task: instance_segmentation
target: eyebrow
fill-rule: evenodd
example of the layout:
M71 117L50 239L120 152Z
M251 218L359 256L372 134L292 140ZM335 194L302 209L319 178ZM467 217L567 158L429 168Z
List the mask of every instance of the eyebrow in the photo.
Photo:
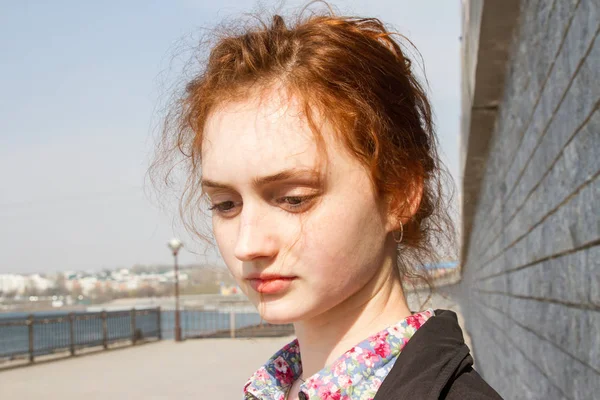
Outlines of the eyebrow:
M294 180L302 181L304 183L308 183L313 184L319 181L319 175L316 171L309 169L303 169L291 168L293 169L284 170L275 174L253 179L253 186L258 187L273 183ZM201 183L202 187L207 188L214 188L231 189L231 186L226 184L221 183L207 179L203 179Z

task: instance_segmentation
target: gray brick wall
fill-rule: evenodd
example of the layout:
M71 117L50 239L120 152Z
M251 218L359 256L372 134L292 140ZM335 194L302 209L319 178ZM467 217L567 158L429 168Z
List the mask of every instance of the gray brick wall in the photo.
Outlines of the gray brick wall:
M519 22L514 34L504 89L474 216L467 255L464 261L460 300L473 344L477 370L507 399L600 399L600 36L600 2L596 0L521 0Z

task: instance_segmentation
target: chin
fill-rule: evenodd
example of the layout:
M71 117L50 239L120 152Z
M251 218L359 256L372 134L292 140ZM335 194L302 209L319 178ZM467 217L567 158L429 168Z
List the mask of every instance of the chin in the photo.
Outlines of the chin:
M264 298L260 300L256 298L251 300L258 300L253 302L263 320L268 323L273 324L286 324L293 323L302 319L307 310L301 310L298 306L298 302L292 302L286 299L269 300Z

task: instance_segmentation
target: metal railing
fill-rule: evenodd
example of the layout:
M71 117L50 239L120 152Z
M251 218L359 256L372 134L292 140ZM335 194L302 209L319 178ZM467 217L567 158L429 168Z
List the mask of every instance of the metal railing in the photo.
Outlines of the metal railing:
M294 332L292 324L282 325L274 325L264 322L256 310L250 310L246 307L237 307L233 306L216 310L208 310L201 308L187 307L181 310L182 339L225 337L233 338L290 335ZM162 329L164 339L174 338L174 326L175 310L162 310Z
M34 361L35 357L64 351L68 351L74 356L77 350L90 347L102 346L106 350L110 344L128 341L134 346L138 341L150 338L162 339L161 326L161 313L160 308L138 310L134 309L125 311L72 313L59 315L30 315L25 318L14 318L0 319L0 358L6 358L10 359L28 357L30 362Z
M112 344L127 345L135 345L139 340L154 339L171 339L174 335L174 322L175 310L158 308L148 309L135 309L120 311L75 312L50 315L46 314L34 314L0 318L0 361L28 359L32 363L36 357L65 352L75 355L77 351L85 348L98 347L106 349ZM208 338L273 337L293 334L293 325L272 325L264 322L256 311L247 305L231 305L212 309L206 309L202 307L187 307L181 311L183 339Z

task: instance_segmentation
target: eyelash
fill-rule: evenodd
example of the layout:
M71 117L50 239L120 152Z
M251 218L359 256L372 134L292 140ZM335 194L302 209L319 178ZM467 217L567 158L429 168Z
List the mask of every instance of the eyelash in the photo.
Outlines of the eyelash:
M213 205L209 207L209 211L213 211L215 210L221 213L225 213L231 210L235 204L233 201L226 201L221 203L213 204ZM225 205L229 203L231 203L232 207L225 210L221 208Z
M293 209L297 209L307 205L308 202L316 196L312 195L313 196L289 196L283 197L275 201L279 204L284 204L292 208ZM288 202L290 200L297 200L300 202L296 203L292 203Z
M284 204L291 209L291 212L299 212L304 207L308 206L310 201L314 199L317 195L311 195L307 196L287 196L277 199L276 203L280 205ZM225 201L223 202L214 204L208 208L211 211L216 211L221 214L225 215L233 210L236 205L236 203L232 201ZM289 202L290 200L299 201L297 204L291 203ZM229 208L223 208L230 204L232 206Z

